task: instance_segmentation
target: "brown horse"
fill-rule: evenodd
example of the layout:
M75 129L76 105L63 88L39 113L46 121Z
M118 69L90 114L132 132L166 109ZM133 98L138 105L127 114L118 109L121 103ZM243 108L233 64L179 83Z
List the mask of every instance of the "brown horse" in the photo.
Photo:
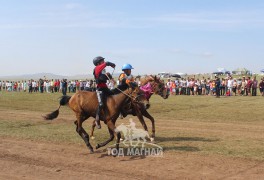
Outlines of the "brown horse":
M168 96L167 90L163 81L159 78L155 76L150 75L144 77L140 79L141 90L145 91L145 96L148 101L152 95L153 94L157 94L167 100ZM140 122L145 130L148 131L148 129L143 117L149 118L152 124L152 128L151 141L154 141L155 135L155 121L154 119L147 111L148 108L143 108L145 107L141 105L143 104L136 104L130 101L128 101L126 105L123 106L122 112L123 116L128 116L126 115L130 114L134 116L137 116ZM94 119L92 126L91 133L90 135L93 140L94 137L95 121ZM146 87L145 89L143 88Z
M80 91L76 93L71 97L69 96L63 96L61 100L60 99L60 104L59 108L55 111L43 117L47 120L51 120L58 117L59 113L60 106L67 105L74 111L77 119L74 123L75 123L76 127L76 131L82 138L92 154L94 152L92 147L89 141L89 136L82 126L83 122L90 117L94 117L95 118L98 105L97 97L95 92L84 91ZM120 132L116 132L115 121L118 117L120 113L120 110L123 104L130 98L134 103L142 103L145 108L149 106L148 102L145 98L141 91L137 88L134 89L130 88L121 93L107 97L106 107L104 110L105 113L101 113L100 116L104 116L106 118L99 118L101 119L105 119L105 124L107 124L110 135L110 138L106 141L102 143L97 144L96 149L100 148L100 147L104 146L114 139L114 134L117 138L116 146L117 150L119 148L120 136L121 138Z

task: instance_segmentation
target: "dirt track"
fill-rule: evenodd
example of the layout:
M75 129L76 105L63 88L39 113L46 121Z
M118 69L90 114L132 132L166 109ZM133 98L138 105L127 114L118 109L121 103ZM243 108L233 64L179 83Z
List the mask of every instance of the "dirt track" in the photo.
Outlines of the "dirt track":
M98 151L94 154L89 154L87 149L83 146L78 146L63 144L57 144L38 142L26 140L5 138L1 136L0 145L0 157L1 161L0 166L0 179L86 179L176 179L227 179L263 179L264 175L264 163L256 161L218 156L203 156L188 152L169 154L165 152L164 157L112 157L107 155L108 152Z

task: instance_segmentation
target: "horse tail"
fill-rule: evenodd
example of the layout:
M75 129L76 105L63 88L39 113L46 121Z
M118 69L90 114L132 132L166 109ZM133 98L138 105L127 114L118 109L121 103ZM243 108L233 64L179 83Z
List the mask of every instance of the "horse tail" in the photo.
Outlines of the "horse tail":
M58 109L51 113L47 114L44 116L42 117L46 120L52 120L58 117L59 113L59 110L61 106L67 105L71 97L72 96L62 96L60 100L60 104L58 108Z

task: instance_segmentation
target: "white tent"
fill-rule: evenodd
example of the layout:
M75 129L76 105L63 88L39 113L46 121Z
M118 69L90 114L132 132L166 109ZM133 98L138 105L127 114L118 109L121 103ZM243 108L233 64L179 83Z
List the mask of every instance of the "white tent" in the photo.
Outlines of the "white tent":
M224 74L229 71L224 68L217 68L218 73L219 72L222 72Z

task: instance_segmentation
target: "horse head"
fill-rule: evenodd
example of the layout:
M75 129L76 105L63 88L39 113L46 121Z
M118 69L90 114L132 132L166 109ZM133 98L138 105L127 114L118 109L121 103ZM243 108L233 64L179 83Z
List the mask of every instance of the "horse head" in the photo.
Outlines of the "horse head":
M154 79L155 84L156 82L156 88L155 90L157 94L158 94L165 99L167 99L169 95L167 92L167 89L166 89L164 81L159 78L160 77L155 76Z
M155 75L155 76L150 75L150 76L147 77L146 80L147 81L151 84L152 90L152 92L159 95L165 99L169 98L168 97L167 89L166 89L164 81L160 79L160 78Z
M142 104L141 105L145 108L143 109L148 109L150 106L149 100L146 98L145 93L145 92L141 90L137 85L136 87L132 87L131 98L132 96L131 100L132 98L132 103Z

